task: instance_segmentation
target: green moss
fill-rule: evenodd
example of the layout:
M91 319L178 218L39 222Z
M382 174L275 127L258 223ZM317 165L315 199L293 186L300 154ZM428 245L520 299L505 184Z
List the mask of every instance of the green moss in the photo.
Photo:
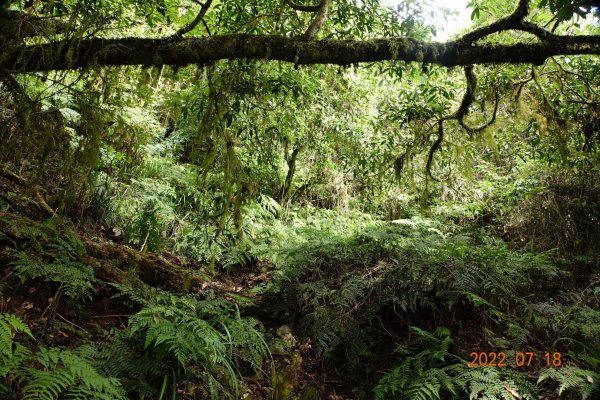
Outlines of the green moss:
M415 56L415 60L418 62L422 62L424 59L424 54L422 50L420 49L416 51Z
M397 60L400 56L402 54L406 52L408 48L409 44L407 39L403 38L402 39L398 39L390 42L390 51L392 60Z

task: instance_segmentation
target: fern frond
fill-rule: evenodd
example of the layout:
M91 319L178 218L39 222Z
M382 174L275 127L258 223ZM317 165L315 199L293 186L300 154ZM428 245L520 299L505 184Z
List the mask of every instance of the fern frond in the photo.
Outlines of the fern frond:
M94 273L92 268L79 262L73 261L63 255L57 257L51 262L46 262L31 256L23 252L16 253L16 260L11 263L14 269L15 275L20 278L22 282L31 279L41 277L50 282L54 282L62 284L64 293L71 298L78 298L93 290Z
M594 383L600 381L600 374L593 371L586 370L573 366L565 366L560 368L548 368L541 371L538 380L538 384L548 380L552 380L558 382L559 385L557 391L559 396L566 392L575 392L580 393L583 399L589 398L594 390Z
M5 356L9 358L13 357L13 338L15 334L21 332L26 334L33 339L33 335L27 325L18 317L12 314L0 313L0 356Z
M56 400L60 398L89 400L100 399L127 400L119 380L115 378L108 378L100 374L87 359L93 352L88 347L72 351L55 348L42 348L35 356L33 361L39 364L39 368L30 367L25 369L24 376L20 378L23 382L23 395L25 400L39 399L44 400Z
M204 376L220 377L223 388L229 387L235 393L238 389L239 374L236 367L238 361L247 362L258 370L268 353L268 348L261 333L255 328L256 320L242 318L239 313L232 305L222 301L198 301L188 296L177 296L164 293L155 299L156 303L143 309L131 317L129 323L129 337L142 336L145 350L152 347L152 351L159 360L176 364L180 368L192 367L199 369ZM209 378L204 384L208 393L213 385ZM222 394L226 389L219 389Z

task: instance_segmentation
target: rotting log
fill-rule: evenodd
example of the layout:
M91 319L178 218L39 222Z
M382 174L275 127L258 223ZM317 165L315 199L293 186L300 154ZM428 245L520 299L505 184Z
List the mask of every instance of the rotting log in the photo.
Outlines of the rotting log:
M206 280L196 271L168 260L160 254L142 253L126 246L96 239L82 237L60 222L53 224L45 224L14 213L0 212L0 263L6 265L15 260L15 251L26 251L31 248L36 248L44 251L53 241L61 238L67 230L80 241L82 247L76 256L78 261L94 268L95 276L101 280L114 283L139 280L149 285L179 292L185 289L190 290L201 290Z

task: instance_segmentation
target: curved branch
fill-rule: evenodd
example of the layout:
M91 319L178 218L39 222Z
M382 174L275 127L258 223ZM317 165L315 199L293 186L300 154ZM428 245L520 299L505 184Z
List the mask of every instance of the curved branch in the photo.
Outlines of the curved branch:
M480 132L495 122L499 105L499 96L496 92L494 109L492 117L489 121L478 127L471 127L465 122L464 118L468 113L470 105L472 104L475 98L475 91L477 87L477 78L473 71L473 66L469 65L464 68L467 85L467 88L460 105L456 112L445 118L448 119L456 119L460 126L471 135Z
M466 90L459 107L452 115L445 119L456 119L462 121L474 99L474 96L477 85L477 80L475 75L473 71L473 65L469 65L464 67L464 69L467 86Z
M525 32L530 33L536 36L543 41L547 41L557 36L551 32L539 26L529 22L522 22L512 29L520 30Z
M302 5L294 3L290 0L284 0L286 4L296 11L306 12L310 12L314 13L318 12L322 5L323 0L321 4L317 5Z
M474 95L477 85L477 79L473 69L473 65L466 65L464 69L467 86L465 93L457 110L453 113L438 120L438 125L437 138L429 150L425 170L428 177L435 181L440 181L431 174L431 168L434 156L441 146L444 139L444 133L443 122L449 120L456 120L461 127L470 135L480 132L494 123L496 119L500 100L498 93L496 93L493 113L492 117L489 121L478 127L471 127L464 121L464 117L468 114L470 105L474 102Z
M529 11L529 0L519 0L519 3L513 13L490 24L479 28L462 36L460 40L466 43L471 43L491 34L504 30L511 29L521 23Z
M195 19L180 29L171 36L172 39L181 39L183 35L187 34L195 28L200 22L204 22L203 19L211 5L213 0L206 0L206 2L202 5L200 10Z
M307 39L314 39L319 31L327 20L329 11L330 4L332 0L322 0L322 1L316 14L307 30L303 36Z
M428 153L428 156L426 164L426 173L431 179L435 181L440 181L433 176L431 172L431 168L434 156L436 152L441 146L444 139L444 135L443 122L448 118L441 118L438 122L437 140L433 144Z
M539 39L544 41L556 36L551 32L534 24L524 21L525 17L529 14L529 4L530 0L519 0L519 2L513 13L490 24L479 28L462 36L459 40L465 44L470 44L491 34L508 30L518 30L530 33L538 37Z
M461 127L471 135L478 133L482 131L486 128L492 125L495 121L497 116L497 112L499 107L500 98L497 92L495 98L494 108L493 112L492 117L489 121L478 127L472 127L467 125L463 118L458 119L458 122Z

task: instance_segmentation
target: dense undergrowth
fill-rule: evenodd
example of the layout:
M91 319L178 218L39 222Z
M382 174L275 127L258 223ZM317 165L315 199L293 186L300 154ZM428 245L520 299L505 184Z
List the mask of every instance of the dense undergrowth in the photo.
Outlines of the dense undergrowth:
M595 257L558 256L554 247L545 252L513 248L481 226L478 216L468 224L451 222L456 216L444 206L436 218L415 217L387 222L359 213L343 213L314 209L288 210L283 223L269 214L270 208L257 205L249 213L250 221L245 238L225 254L226 266L238 269L261 260L270 260L276 267L273 280L253 290L266 294L265 308L271 307L281 322L292 323L299 336L309 340L313 354L343 376L358 398L439 398L468 396L472 398L533 398L558 395L565 398L589 398L597 380L599 323L598 278L592 267ZM521 352L533 352L537 360L527 368L517 368L514 362L507 368L468 367L472 352L504 352L511 361ZM562 354L564 363L559 369L542 361L545 354ZM557 202L556 209L574 206ZM388 372L382 376L381 365L389 366ZM537 191L545 197L548 189Z
M346 378L347 384L355 385L355 394L369 399L371 386L377 398L392 398L401 394L410 398L458 397L466 395L472 398L512 398L509 387L525 398L536 398L540 395L552 396L552 382L559 382L561 396L588 397L597 378L599 321L598 284L596 275L555 257L554 252L540 253L509 249L506 243L477 227L467 228L444 221L418 217L390 222L361 220L351 215L336 215L336 225L327 224L328 213L316 212L302 228L296 223L295 233L302 232L302 240L280 245L276 261L278 268L274 278L267 286L268 299L279 302L277 312L292 321L299 336L310 339L314 353ZM516 368L514 360L508 368L468 368L472 352L505 352L509 360L524 351L535 352L536 362L528 368ZM565 357L562 369L548 368L542 361L545 352L560 353ZM261 244L247 248L247 253L261 254ZM387 365L390 371L381 377L381 365Z
M467 227L438 219L416 217L385 222L363 214L311 209L289 210L285 219L276 219L268 206L256 204L243 240L225 253L223 267L239 276L244 267L272 274L272 279L247 291L248 298L219 299L210 289L186 296L150 286L132 275L123 282L110 284L97 278L87 263L85 246L70 228L52 219L42 224L5 213L3 219L3 258L9 261L9 273L2 282L3 304L22 302L15 310L19 316L4 312L0 321L3 392L7 398L49 399L70 398L212 398L235 397L248 392L241 374L261 370L265 380L269 374L263 364L271 359L269 347L284 346L276 356L301 352L304 358L323 359L328 376L342 375L356 398L453 398L535 398L559 393L565 398L589 397L597 378L600 326L597 276L552 254L509 249L506 243L475 226ZM126 327L88 330L80 326L94 317L84 310L102 299L118 303L131 314ZM257 300L265 322L290 325L297 339L284 341L269 334L258 320L241 315L256 309ZM505 352L508 367L469 367L473 352ZM517 351L535 353L535 361L525 368L513 365ZM561 353L561 367L546 366L544 352ZM45 293L48 303L28 301L23 291ZM294 385L282 379L288 390L273 388L280 398L291 395ZM79 315L72 323L63 315Z

